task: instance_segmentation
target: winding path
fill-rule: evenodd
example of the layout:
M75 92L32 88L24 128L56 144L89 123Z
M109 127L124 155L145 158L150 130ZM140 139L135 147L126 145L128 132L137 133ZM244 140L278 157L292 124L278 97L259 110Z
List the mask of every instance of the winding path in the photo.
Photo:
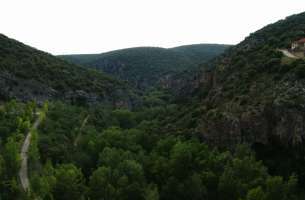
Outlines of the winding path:
M22 187L25 192L29 191L29 186L30 186L29 182L28 173L28 152L30 145L32 135L32 131L37 129L42 120L41 116L40 118L40 113L36 112L37 118L34 123L30 130L29 130L22 146L21 153L20 151L21 161L21 167L19 171L19 177Z

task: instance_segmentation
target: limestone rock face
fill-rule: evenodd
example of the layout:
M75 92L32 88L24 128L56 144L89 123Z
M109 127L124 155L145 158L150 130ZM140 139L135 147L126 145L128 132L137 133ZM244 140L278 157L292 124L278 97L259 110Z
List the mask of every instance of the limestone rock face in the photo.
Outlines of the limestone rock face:
M259 110L255 112L244 112L237 116L235 116L230 113L221 113L221 115L214 119L208 118L203 119L200 124L199 129L203 137L208 143L219 146L233 146L241 142L266 144L274 143L287 146L291 145L293 146L298 145L303 143L305 138L305 112L300 110L281 107L267 107L262 110Z
M231 93L234 88L226 89L226 86L220 78L216 78L216 74L221 74L217 76L224 76L218 71L214 71L202 74L199 82L201 90L206 90L207 95L201 100L206 112L202 117L198 126L198 130L204 140L213 145L222 146L233 146L241 142L265 144L274 143L287 146L291 145L293 146L302 144L305 139L305 80L293 81L289 80L272 82L268 82L264 79L262 80L258 79L248 84L247 94ZM229 79L236 76L234 73L227 77Z

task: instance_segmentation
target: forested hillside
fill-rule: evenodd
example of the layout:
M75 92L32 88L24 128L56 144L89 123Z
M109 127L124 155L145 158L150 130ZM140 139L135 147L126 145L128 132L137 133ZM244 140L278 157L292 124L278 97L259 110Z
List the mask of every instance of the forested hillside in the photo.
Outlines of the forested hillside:
M294 173L299 177L300 187L304 187L305 182L304 169L305 159L304 139L305 131L304 125L305 119L305 95L304 91L305 81L305 63L303 59L294 59L285 56L277 49L288 48L293 41L305 37L305 12L267 26L252 34L243 41L209 64L209 69L204 71L200 77L201 85L197 89L198 107L201 111L195 128L204 140L209 144L224 147L233 147L237 144L247 142L256 150L258 158L263 160L272 174L282 175L286 177Z
M25 101L34 100L41 102L45 100L54 99L59 99L79 103L95 103L98 101L108 102L110 104L131 104L131 91L121 82L100 72L90 70L71 64L46 53L40 51L0 34L0 100L5 100L13 98Z
M283 48L287 48L291 42L303 37L305 37L304 21L305 17L305 12L270 25L252 34L242 42L229 50L223 56L219 57L209 64L210 68L204 71L201 77L202 80L210 80L210 87L208 91L203 82L201 93L197 94L201 96L202 104L206 110L206 120L211 120L202 127L211 137L211 141L218 142L224 144L222 141L216 141L214 131L222 135L221 140L225 141L229 144L235 144L242 140L266 144L272 136L281 136L280 142L286 145L292 145L302 142L303 132L303 128L297 128L299 122L303 121L303 107L305 98L303 90L305 83L304 75L305 69L305 63L303 59L294 59L284 56L278 49ZM225 130L237 135L228 135L229 139L222 133ZM289 133L291 129L297 131L293 134ZM219 126L218 122L222 123L226 126ZM224 128L224 130L217 130L220 128Z
M3 36L0 37L0 67L1 73L0 86L7 89L1 90L0 117L0 199L7 200L15 199L72 200L204 200L301 200L305 198L305 150L304 145L305 125L305 59L293 59L282 55L279 49L288 48L290 43L305 36L305 12L267 26L252 34L239 44L228 49L222 54L205 63L196 71L187 70L202 62L197 56L202 52L200 45L184 46L170 49L150 48L139 48L115 51L104 54L73 56L67 59L80 59L76 63L85 64L94 60L108 65L110 72L128 81L130 86L147 89L152 86L148 92L135 97L133 91L121 81L107 76L98 71L87 69L64 61ZM174 82L184 90L174 90L177 94L173 95L156 84L165 82L159 78L171 72ZM22 155L27 155L29 189L25 191L21 184L20 177ZM32 133L28 151L22 153L21 146L25 144L25 138L27 133ZM76 100L67 100L66 95L70 93L79 95ZM218 48L211 45L207 53L218 52ZM140 98L141 104L133 104L134 99ZM193 65L189 65L183 60L187 57ZM47 92L55 90L59 97ZM40 123L32 128L38 118ZM87 102L93 98L94 104ZM43 87L37 91L37 85ZM28 93L30 98L24 98Z
M115 76L121 79L126 80L132 85L139 89L150 89L157 86L165 88L168 88L172 81L173 81L172 76L180 72L197 69L198 65L203 63L211 59L220 54L229 47L228 45L206 44L199 44L195 45L190 45L172 48L169 49L153 47L141 47L118 50L100 54L66 55L60 57L73 63L83 65L94 68Z

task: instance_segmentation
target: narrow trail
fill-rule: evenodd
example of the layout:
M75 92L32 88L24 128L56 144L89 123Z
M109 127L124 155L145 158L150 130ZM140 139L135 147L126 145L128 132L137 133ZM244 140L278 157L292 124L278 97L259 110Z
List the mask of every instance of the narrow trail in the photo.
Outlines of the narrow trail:
M288 51L289 50L283 49L279 49L280 53L281 52L286 56L290 58L298 59L296 58L299 58Z
M40 118L40 113L37 112L36 115L37 115L37 119L35 121L33 125L28 132L21 149L20 155L21 157L21 167L19 171L19 177L21 184L22 187L25 192L29 191L30 187L28 175L28 151L30 146L32 134L32 131L37 129L40 124L42 120L41 116Z
M80 140L82 135L82 131L88 120L90 116L88 114L87 116L83 121L80 127L79 132L74 142L74 144L75 148L78 144L79 140Z

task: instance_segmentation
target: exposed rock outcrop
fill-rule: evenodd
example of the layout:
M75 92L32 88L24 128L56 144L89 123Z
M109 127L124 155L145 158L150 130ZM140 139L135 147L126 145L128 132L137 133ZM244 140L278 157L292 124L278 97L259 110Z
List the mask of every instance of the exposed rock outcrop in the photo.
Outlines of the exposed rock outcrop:
M258 143L263 145L270 144L276 144L284 146L297 146L305 143L305 63L303 60L289 59L276 50L290 45L290 42L304 35L304 25L305 13L301 13L265 27L251 35L239 44L233 47L209 64L209 70L204 70L191 85L196 86L199 82L199 93L197 95L203 94L199 101L204 111L199 121L197 129L204 140L211 144L219 146L232 146L238 143L245 142L252 144Z

